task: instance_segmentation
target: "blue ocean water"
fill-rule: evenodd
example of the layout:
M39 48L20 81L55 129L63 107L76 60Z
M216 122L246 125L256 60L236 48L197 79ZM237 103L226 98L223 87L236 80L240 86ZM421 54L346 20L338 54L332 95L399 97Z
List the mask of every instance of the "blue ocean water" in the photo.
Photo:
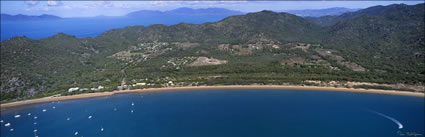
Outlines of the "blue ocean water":
M1 126L1 137L28 137L36 135L40 137L74 137L77 131L77 136L94 137L137 137L141 136L158 137L195 137L204 136L260 137L258 136L277 137L287 136L294 137L396 137L409 132L424 134L424 98L388 95L326 91L288 90L253 89L234 89L230 90L199 90L120 94L112 96L44 103L36 104L2 111L1 116L3 122ZM403 129L398 129L398 125L387 117L398 121L403 125ZM4 127L5 123L11 123L9 127ZM18 118L14 118L15 115L22 115ZM381 113L386 116L379 115L375 112ZM15 131L10 131L11 127Z
M146 25L157 24L172 25L180 23L198 24L202 24L202 23L218 21L228 16L176 16L158 17L155 16L151 17L140 17L136 18L124 17L103 17L81 18L67 18L59 20L35 21L1 21L1 41L11 38L15 36L26 36L33 39L37 39L46 38L61 32L66 34L73 35L79 38L90 37L94 37L99 35L108 30L118 28L122 28L128 26L141 25L148 26Z

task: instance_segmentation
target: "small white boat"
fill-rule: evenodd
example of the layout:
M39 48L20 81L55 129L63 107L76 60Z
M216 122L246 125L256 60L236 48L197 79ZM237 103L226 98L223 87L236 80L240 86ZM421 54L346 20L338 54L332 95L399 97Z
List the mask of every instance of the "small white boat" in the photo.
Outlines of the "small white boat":
M39 117L35 116L34 115L34 119L37 119Z
M91 119L92 117L93 116L88 116L88 119Z
M9 127L11 124L10 123L6 123L5 126L5 127Z
M131 114L132 113L135 111L131 110Z
M133 101L131 105L134 106L134 102Z
M101 130L102 133L104 130L104 128L99 129Z
M18 118L22 115L16 115L13 117Z
M55 109L57 107L53 106L52 108Z
M32 123L35 125L38 123L36 122Z
M13 132L15 130L13 128L9 130Z
M5 121L1 120L0 119L0 123L3 123Z
M77 136L78 134L78 132L75 132L74 135Z
M33 131L33 132L37 132L39 130L36 129L34 130Z
M46 112L48 110L44 109L43 108L42 112Z
M68 120L70 120L69 116L66 120L70 121Z
M31 116L31 113L26 114L29 116Z

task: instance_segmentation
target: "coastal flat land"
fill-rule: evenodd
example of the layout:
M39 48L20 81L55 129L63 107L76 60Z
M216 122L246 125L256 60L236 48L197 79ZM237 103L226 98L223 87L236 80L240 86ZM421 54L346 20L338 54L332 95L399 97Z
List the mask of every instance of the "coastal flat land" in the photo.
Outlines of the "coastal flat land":
M143 92L156 92L165 91L188 90L195 90L218 89L283 89L306 90L326 91L349 92L366 93L381 94L392 95L409 96L425 98L425 94L418 92L413 92L390 90L364 89L342 88L328 87L306 86L293 86L271 85L233 85L229 86L198 86L180 87L158 88L153 88L130 90L120 90L109 92L90 93L82 94L67 96L52 96L38 99L34 99L14 102L4 104L0 104L1 110L4 110L13 107L45 102L76 99L86 98L106 96L110 96L116 94L122 93Z

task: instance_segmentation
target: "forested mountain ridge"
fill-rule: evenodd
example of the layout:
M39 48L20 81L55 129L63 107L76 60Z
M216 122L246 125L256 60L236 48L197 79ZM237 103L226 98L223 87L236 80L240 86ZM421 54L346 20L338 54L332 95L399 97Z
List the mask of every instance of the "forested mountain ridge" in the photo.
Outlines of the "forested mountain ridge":
M424 4L410 6L401 4L403 5L378 6L358 11L361 13L351 13L356 16L351 19L339 22L336 24L328 28L327 32L329 36L323 41L329 45L331 45L335 48L346 52L343 54L358 62L362 62L366 65L372 65L378 69L383 69L386 71L392 71L399 70L404 72L423 73L425 70L422 60L416 58L421 58L425 54L424 29ZM375 60L370 60L371 57Z
M311 17L307 17L307 19L323 26L328 26L333 25L341 21L347 20L359 17L370 16L379 16L385 14L395 14L399 13L414 14L419 11L423 10L423 5L425 4L421 3L423 4L419 4L412 6L407 5L403 4L396 4L385 6L377 6L371 7L353 12L348 12L338 16L331 16Z
M257 39L260 37L266 37L281 41L317 41L321 38L316 37L320 30L319 26L304 19L291 14L283 13L277 13L270 11L262 11L255 13L249 13L245 15L241 15L228 17L218 22L212 23L207 23L198 25L192 24L185 24L183 23L171 26L159 25L152 25L147 27L137 26L127 28L120 30L114 30L106 32L104 35L111 35L116 34L115 31L120 31L120 35L133 35L124 38L135 41L134 36L138 36L137 41L183 41L212 42L216 43L227 42L246 42L253 39ZM302 36L294 36L294 33ZM111 36L115 38L120 36Z
M66 91L72 87L80 87L79 93L119 89L174 86L232 84L311 84L305 81L352 81L390 84L423 86L425 73L424 56L424 3L412 6L402 5L378 6L350 13L355 16L338 21L332 25L321 25L316 22L287 13L277 13L269 11L264 11L228 17L218 22L199 24L180 24L169 26L162 25L136 26L110 30L95 38L77 38L61 33L45 39L35 40L24 37L17 37L1 42L1 98L2 102L33 97L46 96L56 94L76 94ZM420 91L420 88L408 88L408 86L384 87L387 88ZM104 89L90 89L103 85ZM169 81L175 82L170 85Z

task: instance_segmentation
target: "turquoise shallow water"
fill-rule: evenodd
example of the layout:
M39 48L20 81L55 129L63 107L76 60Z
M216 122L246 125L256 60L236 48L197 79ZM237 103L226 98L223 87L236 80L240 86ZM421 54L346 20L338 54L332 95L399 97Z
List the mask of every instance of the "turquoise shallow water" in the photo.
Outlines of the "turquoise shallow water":
M94 137L115 137L122 136L126 137L139 136L157 137L206 136L250 136L254 137L263 136L271 137L276 136L307 137L313 136L328 137L395 137L401 135L397 133L414 132L424 134L424 98L388 95L325 91L284 90L256 89L249 90L243 89L234 89L230 90L205 90L173 91L150 93L138 93L120 94L112 96L54 102L41 103L12 109L1 112L1 137L30 137L36 135L40 137L73 137L77 136ZM401 123L404 127L400 130L397 124L391 118ZM16 119L14 115L22 115ZM5 123L11 123L7 128Z

